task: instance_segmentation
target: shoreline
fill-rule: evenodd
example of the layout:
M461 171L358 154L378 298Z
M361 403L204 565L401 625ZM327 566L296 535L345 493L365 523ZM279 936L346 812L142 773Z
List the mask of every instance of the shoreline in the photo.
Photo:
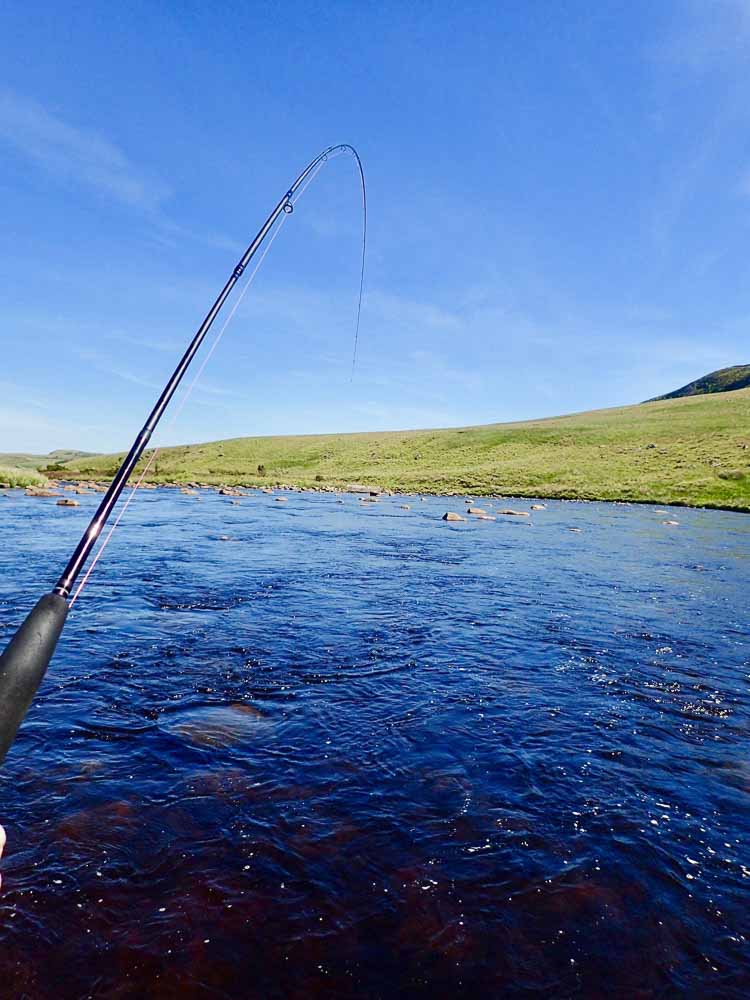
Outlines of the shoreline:
M750 514L750 506L691 501L681 499L614 497L551 494L543 492L506 492L475 490L443 490L439 491L391 488L367 484L299 484L283 482L250 483L246 481L232 482L225 481L207 482L147 479L138 488L150 490L155 489L209 491L220 493L225 490L228 497L237 496L233 491L243 490L264 493L290 492L379 497L423 497L452 499L469 498L492 500L557 501L564 503L606 503L622 506L634 505L667 507L698 510L714 510L742 514ZM85 489L87 493L104 492L108 486L108 482L93 478L78 477L74 479L49 480L44 488L49 490L62 489L61 497L76 487ZM4 488L0 495L19 490L32 491L39 486L13 486Z

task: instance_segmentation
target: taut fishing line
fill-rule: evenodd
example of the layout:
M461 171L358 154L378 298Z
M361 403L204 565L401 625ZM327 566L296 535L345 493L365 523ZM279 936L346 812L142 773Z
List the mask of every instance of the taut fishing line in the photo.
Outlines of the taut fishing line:
M165 435L171 431L183 410L228 327L243 301L274 242L298 202L328 160L342 154L345 150L341 149L321 160L289 204L292 211L284 211L255 266L245 282L229 313L215 337L192 381L182 395L165 430ZM136 483L131 489L120 509L116 518L98 548L88 568L68 604L72 608L83 590L130 504L162 449L158 447L153 449ZM363 229L359 289L352 361L351 379L353 379L356 362L363 293L367 227L367 209L365 180L361 162L356 152L352 150L358 165L362 191Z
M0 763L11 745L50 662L70 608L80 595L118 525L159 452L158 448L152 450L136 483L130 490L106 536L100 541L100 536L146 449L150 439L223 306L258 251L263 249L252 271L247 277L233 306L212 342L196 374L181 397L168 426L169 430L183 409L242 301L287 217L327 161L343 153L349 153L356 159L361 185L363 217L362 256L352 362L352 378L356 364L362 307L367 233L367 202L364 172L358 152L348 143L327 148L309 163L278 202L242 256L190 342L100 502L95 513L53 590L40 599L16 632L0 657ZM77 588L76 584L96 547L96 551Z

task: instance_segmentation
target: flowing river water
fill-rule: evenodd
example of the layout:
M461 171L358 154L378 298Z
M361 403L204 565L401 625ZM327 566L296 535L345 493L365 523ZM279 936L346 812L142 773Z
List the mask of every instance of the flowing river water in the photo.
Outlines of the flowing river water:
M0 775L0 818L9 835L0 894L0 977L2 997L60 1000L67 997L368 998L391 997L746 997L750 988L750 654L750 516L725 512L553 501L530 516L447 524L440 516L464 501L392 497L368 504L351 495L291 494L282 504L262 492L232 502L208 490L196 497L162 489L140 493L71 615L46 680ZM91 495L71 510L13 491L0 498L0 643L4 643L37 597L52 585L99 498ZM487 501L490 514L508 502Z

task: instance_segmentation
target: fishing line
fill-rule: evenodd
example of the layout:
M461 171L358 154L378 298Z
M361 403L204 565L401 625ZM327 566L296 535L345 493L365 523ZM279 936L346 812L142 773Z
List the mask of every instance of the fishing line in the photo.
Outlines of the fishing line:
M183 394L174 412L166 429L167 433L172 430L183 409L230 322L235 314L273 243L288 217L286 212L278 224L254 269L245 283L231 311L220 329L195 376ZM161 449L158 447L153 449L136 484L132 487L115 520L97 549L91 563L68 604L72 608L87 582L127 509L135 496Z
M326 162L346 152L351 152L356 161L361 182L363 217L362 251L358 301L350 382L353 378L356 363L363 293L366 250L367 224L367 207L365 178L360 158L352 147L340 147L321 158L294 196L288 200L276 226L252 271L245 281L242 288L229 313L215 337L197 372L187 388L182 394L164 432L169 434L177 421L230 323L234 317L280 231L297 204ZM68 603L71 609L83 590L118 526L163 447L153 449L136 483L131 489L106 535L99 545L90 564Z
M317 174L321 165L338 152L350 151L358 163L362 185L363 209L366 230L366 196L362 167L356 150L347 143L326 148L309 162L278 201L244 252L194 334L112 479L53 589L40 598L10 639L0 658L0 763L12 744L50 662L69 612L71 593L77 598L91 571L87 571L80 586L75 587L95 549L97 561L112 535L112 528L102 542L100 535L119 503L168 407L178 392L189 367L206 341L216 319L248 267L270 237L272 242L280 227L281 216L291 214L296 200ZM357 329L355 336L355 362L363 284L361 279ZM132 490L115 522L115 527L136 491ZM187 399L196 381L194 379L183 399ZM154 459L154 452L146 462L147 470ZM135 488L144 481L142 472Z
M69 599L74 591L76 599L91 573L89 568L80 586L75 587L95 550L98 559L112 535L111 529L102 543L100 535L118 505L146 450L153 434L180 387L188 369L206 340L216 319L250 264L269 238L278 234L282 215L290 215L294 210L294 202L317 174L321 165L340 152L351 152L360 169L363 208L366 231L367 203L362 166L354 146L343 144L325 149L310 161L275 205L239 260L191 339L112 479L57 582L50 592L40 598L17 629L0 655L0 763L13 742L52 658L70 609ZM360 279L360 298L357 310L357 334L355 338L355 361L363 285ZM134 494L133 489L115 521L115 527ZM194 379L183 399L188 397L195 383ZM148 469L154 457L153 452L145 464ZM142 472L135 489L144 481Z

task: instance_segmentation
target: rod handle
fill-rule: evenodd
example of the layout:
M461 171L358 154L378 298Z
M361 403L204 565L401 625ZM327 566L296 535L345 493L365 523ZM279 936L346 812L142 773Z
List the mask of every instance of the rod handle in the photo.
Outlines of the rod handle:
M42 597L19 628L0 658L0 764L13 741L17 731L26 714L51 659L68 614L68 603L59 595L51 593Z

